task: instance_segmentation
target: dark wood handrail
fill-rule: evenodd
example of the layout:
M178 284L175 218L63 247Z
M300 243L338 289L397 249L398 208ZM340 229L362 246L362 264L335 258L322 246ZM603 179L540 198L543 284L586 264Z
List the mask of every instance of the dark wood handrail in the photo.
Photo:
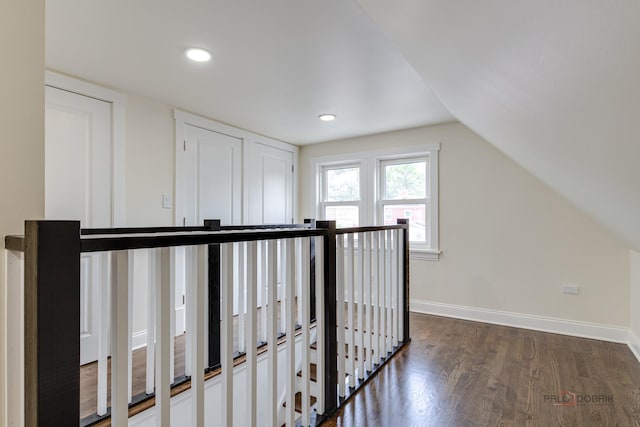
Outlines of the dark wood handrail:
M301 229L288 229L278 230L226 232L222 231L211 231L196 233L191 232L185 233L173 233L161 235L143 235L108 237L83 236L81 240L81 253L108 251L142 249L178 246L205 245L227 243L303 237L322 236L328 233L322 229L299 228Z
M188 232L201 232L210 231L213 229L205 225L203 226L172 226L150 227L130 227L108 228L85 228L80 231L81 235L110 235L115 234L119 235L134 234L161 233ZM259 225L220 225L219 230L231 231L232 230L259 230L278 229L309 228L309 224L261 224ZM211 220L204 220L206 222Z
M397 224L393 225L373 226L352 227L344 228L337 228L335 233L339 235L342 234L348 234L364 232L369 232L378 231L399 229L403 229L407 228L407 225L401 224Z

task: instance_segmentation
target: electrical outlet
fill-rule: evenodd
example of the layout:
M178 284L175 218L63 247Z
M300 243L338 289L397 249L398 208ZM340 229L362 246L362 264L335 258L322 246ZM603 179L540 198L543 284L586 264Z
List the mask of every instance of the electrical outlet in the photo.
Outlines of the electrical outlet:
M173 208L172 207L172 200L171 195L167 194L163 194L162 197L162 208L169 209Z
M563 293L566 294L579 294L579 286L575 285L563 285L562 288Z

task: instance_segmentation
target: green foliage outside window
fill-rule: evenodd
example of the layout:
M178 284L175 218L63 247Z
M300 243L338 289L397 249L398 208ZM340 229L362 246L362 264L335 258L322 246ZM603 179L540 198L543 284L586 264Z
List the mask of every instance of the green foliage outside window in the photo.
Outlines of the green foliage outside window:
M385 165L385 199L389 200L408 199L419 199L426 198L426 161L421 162Z

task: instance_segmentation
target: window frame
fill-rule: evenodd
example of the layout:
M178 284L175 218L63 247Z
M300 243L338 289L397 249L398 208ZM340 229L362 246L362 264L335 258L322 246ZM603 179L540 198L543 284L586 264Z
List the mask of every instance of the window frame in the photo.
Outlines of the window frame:
M362 174L362 162L341 162L339 163L332 163L322 164L320 167L320 191L318 219L326 219L326 208L334 206L354 207L358 207L358 223L359 225L363 224L363 205L362 201L363 197ZM327 172L330 170L350 169L357 168L359 176L359 200L339 201L328 201L328 187Z
M431 223L432 219L432 213L430 209L431 203L431 177L430 173L431 167L431 159L428 154L424 155L414 155L402 157L386 158L380 158L377 163L378 179L377 209L378 219L377 223L380 225L384 224L384 212L385 206L392 205L407 205L424 206L425 212L425 242L410 241L410 249L414 251L425 251L431 249L432 231ZM429 197L406 199L389 199L385 198L386 188L386 166L393 165L400 165L425 162L426 173L425 182L425 195L429 194ZM429 238L429 245L427 242L427 234ZM409 218L410 223L411 225L411 218Z
M439 174L439 157L440 143L426 143L420 145L399 147L361 152L354 152L343 154L314 157L310 158L311 168L311 212L315 212L316 218L324 220L324 183L323 170L327 167L334 168L348 167L348 165L360 165L360 190L359 219L360 225L366 225L373 224L380 225L384 223L384 217L380 202L381 198L381 162L389 162L397 160L400 164L411 158L428 158L429 164L429 198L427 217L431 219L430 225L431 241L430 247L410 242L410 259L437 261L441 252L439 238L439 186L438 182Z

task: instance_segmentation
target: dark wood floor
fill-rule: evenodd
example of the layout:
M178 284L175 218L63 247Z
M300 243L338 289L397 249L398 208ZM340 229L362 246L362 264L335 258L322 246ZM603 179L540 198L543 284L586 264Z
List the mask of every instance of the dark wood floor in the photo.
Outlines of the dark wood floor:
M382 369L379 375L355 395L340 411L337 416L325 422L322 426L423 426L446 427L471 426L531 426L542 427L565 426L640 426L640 365L626 345L425 315L411 314L412 342ZM588 402L595 395L599 402ZM566 403L562 407L553 403ZM561 400L565 395L568 403Z
M81 392L80 401L80 419L96 414L97 405L97 362L94 362L80 367L80 388ZM137 396L145 393L146 383L146 346L133 351L132 358L132 395ZM175 340L174 375L179 377L184 375L184 353L185 339L184 335L179 335ZM111 385L110 377L111 365L109 358L108 363L107 386L107 399L108 405L110 405Z

